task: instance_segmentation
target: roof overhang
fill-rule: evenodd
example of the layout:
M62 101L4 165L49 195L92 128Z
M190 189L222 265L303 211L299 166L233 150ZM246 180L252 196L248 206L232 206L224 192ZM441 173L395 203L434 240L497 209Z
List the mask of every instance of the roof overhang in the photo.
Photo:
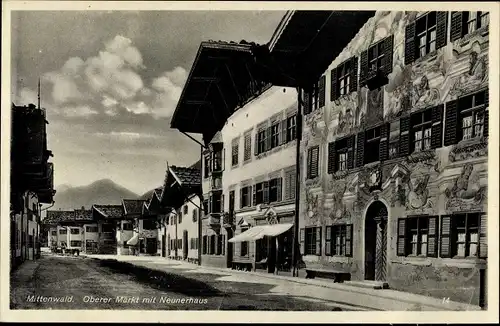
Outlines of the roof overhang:
M209 141L214 135L216 130L220 130L229 116L239 107L243 105L254 95L267 86L256 77L257 73L256 65L252 50L256 44L217 42L210 41L201 43L171 121L171 128L177 129L182 132L202 134L205 141Z

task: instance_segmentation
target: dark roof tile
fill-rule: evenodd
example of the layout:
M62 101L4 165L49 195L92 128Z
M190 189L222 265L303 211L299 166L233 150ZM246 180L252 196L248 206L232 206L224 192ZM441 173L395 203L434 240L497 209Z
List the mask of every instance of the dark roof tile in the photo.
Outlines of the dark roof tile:
M188 168L183 167L171 166L170 169L173 174L179 179L183 187L184 186L188 186L188 187L201 185L201 177L200 172L198 169Z
M145 200L137 200L123 199L124 213L126 212L127 215L132 214L141 214L143 205L145 202Z
M121 205L94 205L93 208L95 209L107 218L118 218L122 217L123 213L123 206Z

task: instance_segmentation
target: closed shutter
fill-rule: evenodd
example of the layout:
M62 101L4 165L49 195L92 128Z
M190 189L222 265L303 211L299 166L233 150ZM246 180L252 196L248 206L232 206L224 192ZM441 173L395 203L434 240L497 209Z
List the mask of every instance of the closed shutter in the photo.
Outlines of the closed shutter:
M255 134L254 145L254 155L256 156L260 154L259 149L259 130L257 130Z
M438 148L442 146L442 133L443 128L442 127L442 120L444 105L442 104L432 108L432 122L433 122L431 134L431 148L436 149L434 148Z
M451 257L451 217L449 216L442 216L441 219L440 245L440 257L443 258L447 258Z
M444 146L449 146L455 144L457 140L458 107L458 100L454 100L446 103L445 116L445 123L444 142Z
M438 11L437 13L437 17L436 38L436 49L439 49L445 46L447 42L447 28L448 12L442 11Z
M271 148L272 142L271 144L272 139L271 134L272 136L272 127L270 126L266 128L266 136L265 147L265 151L269 151Z
M352 239L353 237L353 225L351 224L347 224L346 227L346 239L345 256L348 257L352 257L353 255L353 243Z
M349 137L347 143L348 148L347 157L347 169L351 169L354 168L354 149L355 139L355 135L353 135Z
M327 169L328 174L333 174L335 171L335 142L330 142L328 145L328 165Z
M384 76L388 75L392 72L393 68L393 47L394 39L393 35L389 35L391 36L386 37L384 41L383 49L384 53L383 62L384 67L383 70Z
M338 79L338 70L339 69L335 68L331 70L331 80L330 99L332 101L334 101L338 99L338 94L337 90L338 84L337 85Z
M387 160L388 156L388 149L390 124L386 123L388 124L383 124L380 129L380 133L381 139L380 137L379 152L379 157L380 161L382 161Z
M399 155L402 156L406 156L410 154L410 117L408 116L400 119L400 136L399 151Z
M321 227L317 227L315 228L316 232L316 255L321 256L322 248L321 249L322 238Z
M438 218L437 216L433 216L428 218L428 237L427 256L432 257L437 257L438 251L437 238L438 240Z
M310 93L304 90L303 93L303 112L305 116L311 112L311 108L310 103L311 105L309 98L310 100Z
M485 92L485 107L484 126L484 132L483 130L484 137L488 137L489 135L489 90L488 88Z
M252 200L253 206L257 205L256 198L256 186L255 183L252 187Z
M308 179L312 179L318 176L318 167L319 161L318 163L319 155L319 146L316 146L309 149L308 158Z
M286 119L282 120L280 125L281 133L280 144L284 144L287 143L287 119L285 118Z
M331 250L332 240L332 226L326 226L325 229L326 234L325 235L325 255L327 256L331 256L332 254Z
M356 167L360 167L364 165L364 151L365 135L363 130L362 132L358 133L357 136L357 142L356 161Z
M282 200L282 179L281 177L276 179L277 185L277 200L278 202Z
M320 77L320 78L318 86L319 98L318 97L319 108L321 108L325 106L326 88L325 89L326 80L326 76L324 75Z
M306 229L302 228L299 233L300 233L299 235L300 251L301 255L305 255L305 230Z
M368 51L364 51L361 53L360 64L360 69L359 80L360 86L364 86L366 84L366 80L368 75L368 64L369 66L368 59Z
M398 221L397 242L397 256L405 256L406 254L406 220L403 218L399 218Z
M451 13L451 24L450 41L453 42L459 39L463 36L463 12L461 11L456 11Z
M479 235L479 257L482 258L487 258L487 253L488 249L487 244L487 214L483 214L480 216Z
M291 172L290 183L290 198L295 198L296 186L296 179L297 177L296 172L295 170L292 174Z
M358 83L358 57L354 56L351 60L351 69L350 90L351 92L355 92L357 91Z
M263 202L267 204L268 202L269 204L269 181L265 181L264 183L263 181Z
M405 65L412 64L415 60L416 49L415 36L416 28L415 23L411 23L406 26L405 31L405 57L404 61Z

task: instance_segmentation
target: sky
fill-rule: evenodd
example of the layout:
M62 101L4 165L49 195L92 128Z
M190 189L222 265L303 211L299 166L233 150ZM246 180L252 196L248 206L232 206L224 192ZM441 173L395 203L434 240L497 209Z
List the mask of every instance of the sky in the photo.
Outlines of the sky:
M140 195L162 184L167 165L189 166L200 158L200 146L170 126L170 121L200 43L207 40L268 42L285 12L281 11L95 11L20 11L12 13L11 48L11 78L12 100L16 105L37 104L38 77L41 79L41 102L47 113L47 132L49 149L53 151L55 189L61 185L82 186L104 178L109 179Z

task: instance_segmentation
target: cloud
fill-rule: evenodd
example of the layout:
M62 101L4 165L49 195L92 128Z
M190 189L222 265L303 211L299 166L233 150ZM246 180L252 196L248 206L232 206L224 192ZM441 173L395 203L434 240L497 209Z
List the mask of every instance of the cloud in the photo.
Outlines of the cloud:
M38 96L36 92L28 88L24 87L18 93L15 100L15 104L17 105L21 105L36 104L38 101Z

